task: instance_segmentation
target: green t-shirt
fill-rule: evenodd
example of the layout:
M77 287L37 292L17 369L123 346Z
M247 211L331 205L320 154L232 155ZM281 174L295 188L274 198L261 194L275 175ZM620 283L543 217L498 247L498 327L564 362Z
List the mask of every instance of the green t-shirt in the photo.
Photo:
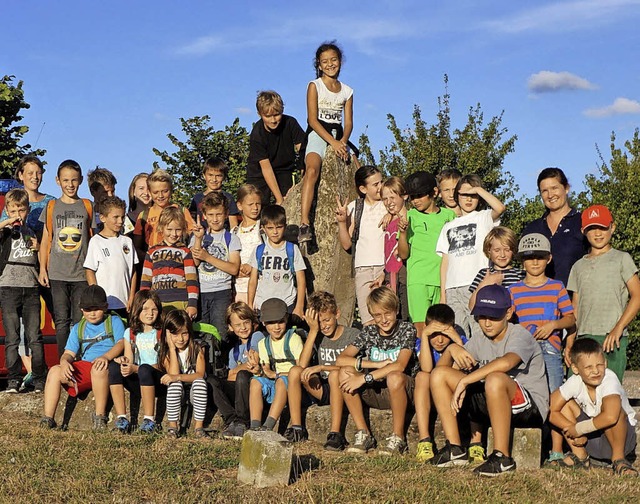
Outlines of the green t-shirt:
M440 274L441 256L436 253L436 245L441 231L445 224L453 220L456 216L452 210L440 207L436 213L423 213L414 208L409 210L407 216L409 224L407 234L407 240L410 246L410 253L407 263L407 272L408 276L407 285L419 284L440 287Z

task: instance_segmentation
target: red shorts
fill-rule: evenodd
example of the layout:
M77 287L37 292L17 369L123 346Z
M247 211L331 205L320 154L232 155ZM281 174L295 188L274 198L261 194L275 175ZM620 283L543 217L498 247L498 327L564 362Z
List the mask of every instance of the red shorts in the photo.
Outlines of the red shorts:
M72 365L74 369L73 376L75 380L75 384L67 385L62 385L71 397L75 397L79 394L88 391L92 389L91 376L92 362L84 361L74 361Z

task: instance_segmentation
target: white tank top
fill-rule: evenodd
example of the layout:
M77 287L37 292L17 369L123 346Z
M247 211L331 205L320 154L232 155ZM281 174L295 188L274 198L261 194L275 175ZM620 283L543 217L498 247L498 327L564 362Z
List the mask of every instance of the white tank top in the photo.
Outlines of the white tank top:
M329 90L325 85L321 78L317 79L309 83L316 86L318 98L318 120L328 123L342 124L343 111L346 103L353 95L353 89L341 82L341 90L336 93Z

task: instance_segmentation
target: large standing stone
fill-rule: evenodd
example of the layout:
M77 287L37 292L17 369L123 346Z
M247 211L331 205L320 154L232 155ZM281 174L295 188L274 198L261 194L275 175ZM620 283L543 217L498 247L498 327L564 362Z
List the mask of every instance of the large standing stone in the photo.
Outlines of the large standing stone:
M511 457L515 459L518 469L537 469L540 467L541 453L541 443L542 433L541 429L531 428L516 428L511 430ZM488 453L492 453L494 441L492 428L489 428L488 435Z
M325 290L334 294L341 312L340 324L351 325L355 303L355 294L354 281L351 275L351 255L344 251L338 240L338 227L335 219L336 195L342 201L355 199L354 175L358 164L354 161L348 164L339 159L331 147L327 147L326 153L318 186L314 224L315 236L318 248L317 252L306 254L311 275L306 277L313 281L313 290ZM287 214L287 224L300 225L301 182L289 191L284 204Z
M238 480L243 483L251 484L257 487L284 486L288 485L291 473L293 445L282 436L273 431L247 431L243 437L238 472Z

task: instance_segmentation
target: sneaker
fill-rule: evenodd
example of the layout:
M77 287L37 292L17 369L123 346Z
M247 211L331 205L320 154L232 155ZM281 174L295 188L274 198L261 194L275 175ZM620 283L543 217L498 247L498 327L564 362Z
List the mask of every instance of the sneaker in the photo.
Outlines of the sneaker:
M224 439L229 440L235 439L235 433L236 425L238 425L234 422L232 422L221 432L220 436Z
M427 462L435 457L436 451L433 443L430 438L426 438L425 440L418 442L416 455L416 459L420 462Z
M130 424L129 420L125 417L118 417L114 423L116 429L123 433L128 433L130 428Z
M346 440L342 434L338 432L330 432L327 437L327 441L324 445L324 449L330 451L341 451L345 449L346 445Z
M354 442L347 450L347 452L352 453L362 454L366 453L370 450L376 448L377 443L374 437L369 433L365 430L360 430L355 433L355 437Z
M303 427L299 428L300 427L290 427L285 430L284 437L289 441L294 443L301 442L308 440L308 433L307 429Z
M468 449L468 459L470 463L483 463L486 459L486 455L485 448L479 443L472 443Z
M33 381L33 392L36 393L41 393L43 392L45 387L45 383L43 381L37 380L39 381Z
M450 444L448 440L444 447L431 459L431 463L437 467L441 468L445 468L459 466L464 466L469 463L467 453L461 446Z
M486 462L485 462L474 470L474 473L479 475L491 477L499 476L504 473L511 472L516 470L516 463L514 459L505 455L495 449L489 456Z
M156 430L156 422L153 420L146 418L145 417L139 427L139 431L144 433L151 434L155 432Z
M21 385L21 382L14 380L10 380L7 384L7 386L5 392L8 393L18 393Z
M54 429L58 426L57 425L55 421L52 417L45 417L41 418L40 423L39 422L40 427L48 429Z
M298 239L298 243L302 243L312 241L312 234L310 226L306 224L302 224L299 228Z
M32 385L33 381L32 372L28 372L23 379L21 384L19 388L20 393Z
M234 433L234 435L232 439L237 440L242 440L247 429L247 426L243 423L240 422L235 424Z
M396 435L397 434L392 434L390 437L386 438L386 445L378 450L378 455L386 455L390 456L395 455L401 455L408 450L408 446L406 441L402 438Z
M93 419L93 423L92 430L95 431L102 431L106 430L108 422L108 417L106 416L94 414L92 417Z

